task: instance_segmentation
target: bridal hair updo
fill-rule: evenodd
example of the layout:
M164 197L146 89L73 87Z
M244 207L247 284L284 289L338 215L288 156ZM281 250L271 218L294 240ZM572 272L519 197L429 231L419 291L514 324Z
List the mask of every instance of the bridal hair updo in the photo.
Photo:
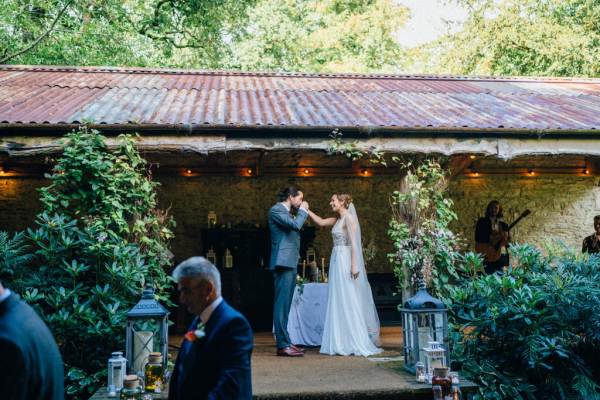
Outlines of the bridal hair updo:
M352 203L352 198L350 194L342 192L337 192L333 194L337 197L338 200L342 202L345 208L348 209L350 204Z

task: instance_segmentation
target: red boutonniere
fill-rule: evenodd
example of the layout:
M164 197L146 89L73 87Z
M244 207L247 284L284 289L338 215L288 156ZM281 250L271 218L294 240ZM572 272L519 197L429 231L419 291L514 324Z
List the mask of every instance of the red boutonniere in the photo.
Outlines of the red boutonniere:
M204 330L205 326L202 322L199 322L195 330L191 330L186 333L184 337L185 337L185 339L191 342L201 339L206 335Z

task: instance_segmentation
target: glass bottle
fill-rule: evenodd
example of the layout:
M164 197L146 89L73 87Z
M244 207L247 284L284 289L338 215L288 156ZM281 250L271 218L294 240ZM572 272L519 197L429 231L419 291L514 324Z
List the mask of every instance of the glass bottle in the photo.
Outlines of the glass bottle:
M450 400L462 400L462 393L458 384L453 384L451 388L451 392L452 394L450 398L452 399Z
M443 400L442 389L440 385L434 385L432 386L433 396L433 400Z
M163 358L161 352L151 352L149 355L148 362L145 367L145 372L144 376L145 384L145 391L150 392L160 393L162 389L163 373Z
M433 373L432 381L432 385L437 385L441 386L442 390L442 394L444 399L451 395L451 389L452 383L451 379L448 375L449 370L446 366L442 368L434 368Z
M120 400L141 400L142 390L139 383L139 379L137 375L126 375L123 383L123 387L120 394Z

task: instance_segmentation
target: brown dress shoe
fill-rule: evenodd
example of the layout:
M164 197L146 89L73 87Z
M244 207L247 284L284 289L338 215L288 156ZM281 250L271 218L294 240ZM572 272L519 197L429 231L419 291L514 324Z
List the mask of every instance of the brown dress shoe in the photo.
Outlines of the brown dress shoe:
M305 349L299 347L293 344L290 344L290 346L294 351L299 352L304 354L305 353Z
M290 346L280 349L277 350L277 356L297 357L300 357L304 355L303 353L293 350Z

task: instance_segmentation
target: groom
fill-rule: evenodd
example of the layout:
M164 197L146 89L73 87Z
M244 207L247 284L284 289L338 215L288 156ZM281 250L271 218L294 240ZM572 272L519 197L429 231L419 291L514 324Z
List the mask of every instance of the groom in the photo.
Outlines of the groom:
M271 253L269 269L273 271L274 283L274 310L273 315L277 349L277 356L299 357L304 355L304 351L291 343L287 329L288 317L295 287L300 245L300 230L308 215L309 204L303 200L303 194L296 186L290 186L279 192L279 202L270 208L269 215L269 223L271 242ZM292 215L292 209L297 210L296 216Z

